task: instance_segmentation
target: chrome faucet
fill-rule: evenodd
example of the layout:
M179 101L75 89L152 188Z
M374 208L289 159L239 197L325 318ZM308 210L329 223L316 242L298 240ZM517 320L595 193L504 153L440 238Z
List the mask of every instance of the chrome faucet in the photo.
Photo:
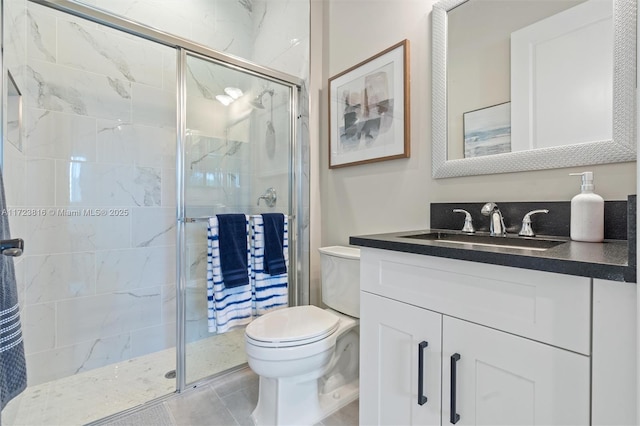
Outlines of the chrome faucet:
M453 209L452 211L455 213L464 213L465 215L465 220L464 225L462 229L462 232L467 233L475 233L475 230L472 223L472 218L469 212L463 209Z
M520 236L527 236L531 237L536 236L534 232L531 225L531 215L541 213L547 213L550 211L547 209L541 209L539 210L534 210L529 212L524 216L521 229L519 233Z
M506 229L503 217L496 203L490 202L482 206L481 212L484 216L488 216L490 219L490 236L506 236Z
M276 188L270 187L265 190L264 194L258 197L257 202L258 207L260 204L260 200L265 200L266 205L269 207L273 207L276 205L277 197L277 193L275 189Z

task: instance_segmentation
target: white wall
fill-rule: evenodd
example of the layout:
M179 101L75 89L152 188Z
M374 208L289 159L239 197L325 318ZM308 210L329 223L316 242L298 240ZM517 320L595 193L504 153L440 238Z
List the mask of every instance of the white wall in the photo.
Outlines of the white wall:
M425 228L429 225L429 202L534 201L567 201L579 191L579 182L567 173L589 169L595 172L596 191L607 200L626 200L627 195L636 193L636 162L563 169L434 180L431 176L431 38L430 10L435 1L415 0L328 0L326 4L322 38L327 53L322 64L315 64L311 74L317 76L321 73L323 91L327 91L327 79L405 38L411 42L411 158L329 170L327 161L328 143L326 95L322 97L319 159L321 197L320 201L322 232L321 245L347 244L350 235L354 235Z

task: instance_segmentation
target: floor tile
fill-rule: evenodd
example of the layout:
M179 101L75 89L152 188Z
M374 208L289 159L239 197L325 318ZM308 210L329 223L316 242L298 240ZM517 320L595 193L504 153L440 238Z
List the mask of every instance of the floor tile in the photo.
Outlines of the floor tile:
M254 426L250 416L257 403L259 387L258 377L248 367L214 379L193 389L171 396L165 401L160 403L166 410L166 418L158 419L159 410L152 410L148 407L124 416L119 417L111 422L100 423L101 426L107 426L144 425L151 414L155 416L156 425L196 426ZM316 426L357 426L359 422L359 402L356 400L316 424ZM140 415L146 410L147 417Z
M359 400L355 400L341 409L326 418L321 421L324 426L351 426L359 424Z
M259 380L259 376L254 373L250 368L245 368L224 376L214 379L211 385L220 397L226 396L246 387L258 387Z
M194 426L204 425L209 426L223 426L238 425L231 413L225 406L216 393L210 386L203 386L185 392L169 400L164 403L170 411L177 425Z

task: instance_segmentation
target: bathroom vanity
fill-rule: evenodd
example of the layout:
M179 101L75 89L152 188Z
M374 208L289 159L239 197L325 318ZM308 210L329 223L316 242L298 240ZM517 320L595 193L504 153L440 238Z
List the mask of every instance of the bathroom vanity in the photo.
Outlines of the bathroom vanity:
M461 243L415 238L420 232L351 237L350 242L361 247L361 319L360 424L442 424L575 425L636 424L636 296L635 267L628 267L627 241L613 241L597 244L566 241L544 250Z

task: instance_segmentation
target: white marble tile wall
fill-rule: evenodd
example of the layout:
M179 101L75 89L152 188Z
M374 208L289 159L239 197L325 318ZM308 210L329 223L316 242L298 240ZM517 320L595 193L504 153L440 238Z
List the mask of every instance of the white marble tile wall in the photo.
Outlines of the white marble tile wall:
M26 243L26 250L18 269L21 274L25 344L31 385L166 348L175 345L175 325L166 316L166 305L175 281L175 83L168 85L171 65L175 66L175 53L170 49L109 30L30 3L27 7L25 87L24 153L8 150L4 155L8 165L12 206L33 208L46 213L15 220Z
M28 241L27 251L16 267L21 284L30 385L38 383L175 345L175 51L64 15L23 0L5 0L18 11L12 15L13 32L8 46L25 98L24 151L5 149L5 171L11 183L7 196L12 206L38 207L55 213L35 218L16 218L13 228ZM218 1L137 0L93 0L89 3L212 47L307 79L308 1L269 0L268 5L254 0ZM217 149L220 153L198 161L191 179L203 179L204 184L191 186L192 212L205 205L207 213L243 211L255 212L257 174L256 143L235 136L223 143L219 137L201 141L201 155ZM188 341L210 336L206 331L204 256L206 243L202 229L188 229ZM209 101L224 88L216 78L207 79L197 67L193 69L203 101ZM126 216L74 216L76 211L111 207L128 212ZM268 185L282 186L281 197L285 197L287 177L273 172ZM264 120L255 118L257 125L251 125L252 137L264 139Z

